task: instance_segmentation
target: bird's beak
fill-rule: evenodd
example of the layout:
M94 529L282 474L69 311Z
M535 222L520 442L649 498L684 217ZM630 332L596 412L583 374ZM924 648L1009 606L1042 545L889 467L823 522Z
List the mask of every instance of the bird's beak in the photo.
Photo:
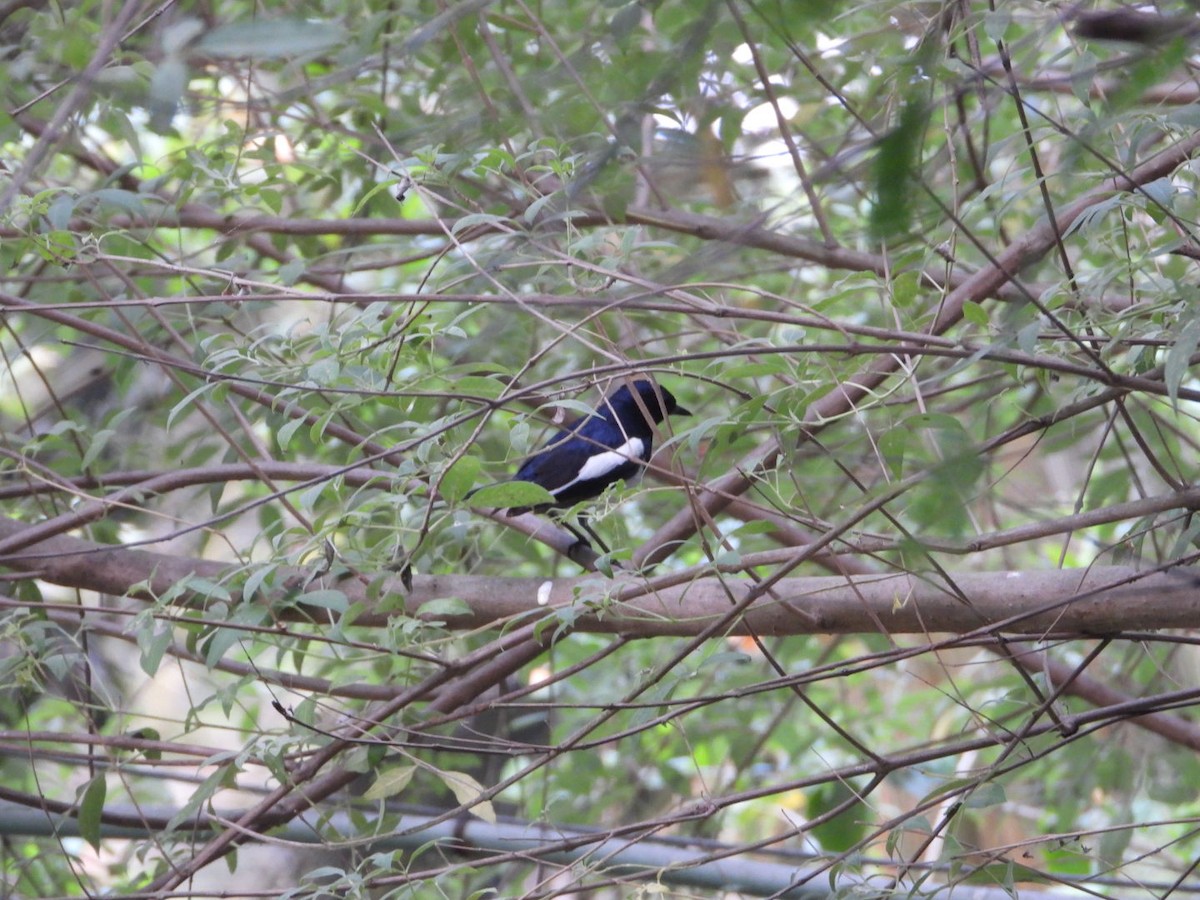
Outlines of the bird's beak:
M673 411L672 411L671 415L676 416L689 416L694 414L691 411L681 406L677 405Z

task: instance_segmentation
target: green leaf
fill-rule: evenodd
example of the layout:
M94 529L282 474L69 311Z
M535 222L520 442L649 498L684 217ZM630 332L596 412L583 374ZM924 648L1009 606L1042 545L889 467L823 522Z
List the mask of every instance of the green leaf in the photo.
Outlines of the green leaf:
M913 272L901 272L894 277L890 285L890 291L894 304L903 309L911 307L920 295L920 278Z
M1078 231L1082 233L1095 232L1109 212L1120 209L1126 201L1126 195L1118 194L1099 201L1089 206L1067 225L1063 233L1064 239Z
M357 217L367 206L376 195L382 192L387 192L390 194L392 189L399 185L408 184L408 179L404 178L393 178L378 183L364 194L355 205L350 214L350 218Z
M277 567L274 563L257 567L248 575L242 587L241 596L243 600L254 600L266 581L276 573Z
M455 597L444 597L430 600L422 604L416 611L416 617L430 619L443 619L449 617L467 616L472 614L472 609L466 601Z
M363 794L363 798L367 800L380 800L397 795L409 784L417 768L415 765L405 765L387 769L378 776L375 781Z
M199 594L209 600L216 600L228 602L232 600L232 596L226 587L202 576L190 575L180 583L184 590Z
M491 400L497 399L508 387L505 381L497 378L475 375L465 375L454 380L454 393L460 397L479 397Z
M987 863L964 873L960 883L971 885L980 884L995 885L1014 898L1021 896L1037 896L1026 892L1018 895L1014 886L1016 882L1046 883L1048 880L1044 874L1036 869L1007 860L993 863ZM954 849L957 855L967 854L968 850L959 846Z
M963 318L969 323L981 327L986 327L990 321L987 312L980 304L973 301L968 300L963 303Z
M451 233L456 236L464 230L474 226L487 225L496 225L513 222L510 218L502 215L482 213L471 213L456 219L451 228Z
M1049 871L1058 875L1081 876L1088 874L1091 870L1091 862L1088 854L1082 850L1078 843L1058 843L1043 848L1041 856Z
M197 38L205 30L205 25L202 20L192 17L185 17L163 27L160 39L163 52L168 55L174 55L183 50Z
M1002 785L993 781L982 783L969 793L964 805L969 808L983 808L1003 804L1006 800L1006 794Z
M1170 178L1164 177L1150 182L1142 186L1140 191L1150 202L1164 211L1170 211L1173 207L1173 202L1177 193L1174 183Z
M277 274L281 283L287 286L292 286L304 274L307 268L307 261L302 258L296 258L280 266Z
M81 836L96 850L100 850L102 817L106 794L106 776L102 773L92 778L83 789L78 811L78 823Z
M281 450L287 450L297 430L306 425L305 419L297 417L287 422L276 430L276 440Z
M751 662L752 658L745 653L734 650L725 650L713 654L704 660L700 666L700 670L709 668L733 666L745 666Z
M162 738L160 732L156 729L148 726L144 726L127 733L127 737L137 740L144 740L150 742L160 742ZM153 761L161 760L162 756L162 751L158 749L145 749L142 753L145 759Z
M554 496L542 486L522 481L512 481L482 487L471 496L472 505L481 508L493 508L502 509L527 506L534 507L555 502Z
M1008 29L1012 21L1012 11L1006 7L1001 9L985 13L983 19L985 33L990 41L997 42L1004 40Z
M217 627L203 649L206 664L210 670L223 658L226 652L236 644L253 638L253 633L248 631L227 626Z
M156 131L161 132L169 128L186 90L189 79L189 71L187 65L179 58L167 54L156 67L150 81L148 107L151 113L151 127Z
M915 210L917 195L916 173L925 131L929 118L929 109L923 101L911 101L905 104L896 127L879 141L874 170L875 177L874 200L870 217L870 231L878 239L895 238L908 233Z
M495 811L491 802L479 799L484 791L483 786L471 776L463 772L435 770L435 774L454 794L459 804L466 806L472 813L490 824L494 824L497 820Z
M214 386L211 382L205 382L190 392L173 406L168 414L166 422L168 430L174 421L176 416L187 409L196 399L213 390Z
M474 485L476 479L482 467L480 460L471 456L465 456L456 461L452 466L443 473L440 482L440 492L445 499L452 503L463 499Z
M983 473L984 466L968 433L959 418L948 414L930 413L911 416L882 435L879 441L880 452L896 478L921 473L925 476L904 497L905 511L911 520L939 533L958 534L969 526L969 518L966 512L972 492Z
M780 355L773 355L762 361L744 362L724 362L720 367L721 377L729 379L730 383L744 379L778 375L786 372L791 363L787 357Z
M351 748L342 756L342 767L347 771L365 774L371 770L371 761L368 747L359 745Z
M889 429L878 438L878 446L882 457L894 477L899 478L903 476L905 459L908 452L908 446L913 437L912 431L902 424Z
M1120 110L1138 103L1149 88L1162 82L1181 64L1190 50L1191 41L1183 36L1182 28L1174 40L1158 43L1153 51L1136 56L1132 65L1123 67L1122 77L1117 83L1117 88L1108 95L1110 109Z
M58 231L65 231L69 229L70 221L76 206L76 198L69 192L61 191L47 209L46 217L52 229Z
M337 24L294 20L260 20L226 24L215 28L196 41L192 48L195 52L214 57L261 59L317 54L336 46L346 39L346 32Z
M80 463L80 467L85 470L91 468L106 448L116 432L111 428L98 429L94 434ZM114 420L114 424L124 417L125 411L118 418Z
M219 766L195 789L189 799L175 812L164 831L171 832L198 814L202 806L206 804L217 791L224 789L237 787L236 779L238 768L227 760ZM228 753L221 756L228 757Z
M148 626L138 631L137 640L140 653L139 663L144 672L152 677L156 674L166 650L169 646L173 636L171 627L167 624L150 619Z
M846 809L824 822L812 828L811 833L826 850L837 853L843 852L851 848L863 838L869 818L861 801L854 799L856 795L850 786L839 780L823 784L806 795L807 803L806 813L811 819L827 813L846 803L850 803Z
M146 200L140 195L128 190L113 188L104 188L95 191L88 195L100 206L114 208L135 217L144 215L146 211Z
M675 676L665 677L642 694L640 698L641 704L631 714L629 718L629 727L635 729L646 725L665 711L664 706L655 704L661 704L671 699L679 689L681 685L690 680L689 674L683 673Z
M294 599L295 606L314 606L340 613L344 613L348 605L348 598L344 592L333 589L321 589L303 593Z
M1167 353L1164 365L1164 379L1169 396L1174 403L1178 404L1178 391L1189 370L1190 359L1200 343L1200 315L1188 322L1179 333Z

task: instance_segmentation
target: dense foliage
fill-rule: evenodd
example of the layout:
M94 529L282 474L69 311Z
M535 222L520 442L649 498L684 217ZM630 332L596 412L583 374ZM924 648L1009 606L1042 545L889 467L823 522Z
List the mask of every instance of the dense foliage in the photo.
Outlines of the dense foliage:
M1165 896L1196 890L1200 796L1195 580L1200 318L1194 15L1186 8L1112 14L1046 3L528 2L524 0L36 3L0 3L0 377L0 847L6 896L150 895L548 897L580 892L844 896ZM578 546L563 520L498 511L533 496L506 478L561 425L637 374L651 375L694 414L666 421L647 475L590 505L593 546Z

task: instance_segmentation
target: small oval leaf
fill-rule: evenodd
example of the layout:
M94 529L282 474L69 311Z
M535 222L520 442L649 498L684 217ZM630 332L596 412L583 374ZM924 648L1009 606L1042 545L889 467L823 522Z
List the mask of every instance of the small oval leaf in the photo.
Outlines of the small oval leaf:
M459 803L468 807L469 811L490 824L495 824L497 818L492 803L486 800L478 800L484 790L481 784L468 774L455 771L438 771L437 775L454 794Z
M106 780L103 773L95 776L83 790L79 808L78 821L81 836L96 850L100 850L101 823L106 794Z
M472 505L482 508L491 508L504 509L517 507L534 506L553 503L555 499L551 493L541 486L531 482L513 481L482 487L471 496Z
M406 787L411 780L416 769L415 765L407 765L390 768L380 773L376 780L363 794L365 800L379 800L397 795Z

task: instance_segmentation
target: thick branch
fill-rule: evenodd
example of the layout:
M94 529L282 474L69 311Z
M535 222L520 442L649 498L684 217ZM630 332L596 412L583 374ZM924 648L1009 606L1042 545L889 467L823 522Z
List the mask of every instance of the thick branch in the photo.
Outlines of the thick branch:
M1200 592L1189 569L1143 575L1131 567L1097 567L1092 569L957 574L953 583L969 602L964 604L949 587L910 574L786 578L777 582L773 598L758 599L729 633L767 635L876 632L899 633L964 632L993 627L1012 633L1105 634L1129 629L1200 628ZM451 628L476 628L556 614L555 610L570 609L573 630L645 637L660 635L695 636L756 586L748 579L699 572L683 583L677 573L656 581L625 576L615 582L592 576L552 579L475 576L416 576L408 593L396 578L390 591L406 594L405 612L416 616L423 605L438 598L456 598L466 605L462 614L437 616ZM122 596L153 597L192 575L218 581L236 571L220 563L97 544L77 538L54 537L0 559L3 566L50 583ZM374 607L361 583L353 579L309 581L312 571L297 568L284 574L294 583L342 590L352 602ZM0 519L0 539L16 542L28 525ZM363 625L382 624L388 614L368 612L356 621ZM327 618L328 609L315 609L313 617ZM186 602L202 604L205 598L193 595Z

